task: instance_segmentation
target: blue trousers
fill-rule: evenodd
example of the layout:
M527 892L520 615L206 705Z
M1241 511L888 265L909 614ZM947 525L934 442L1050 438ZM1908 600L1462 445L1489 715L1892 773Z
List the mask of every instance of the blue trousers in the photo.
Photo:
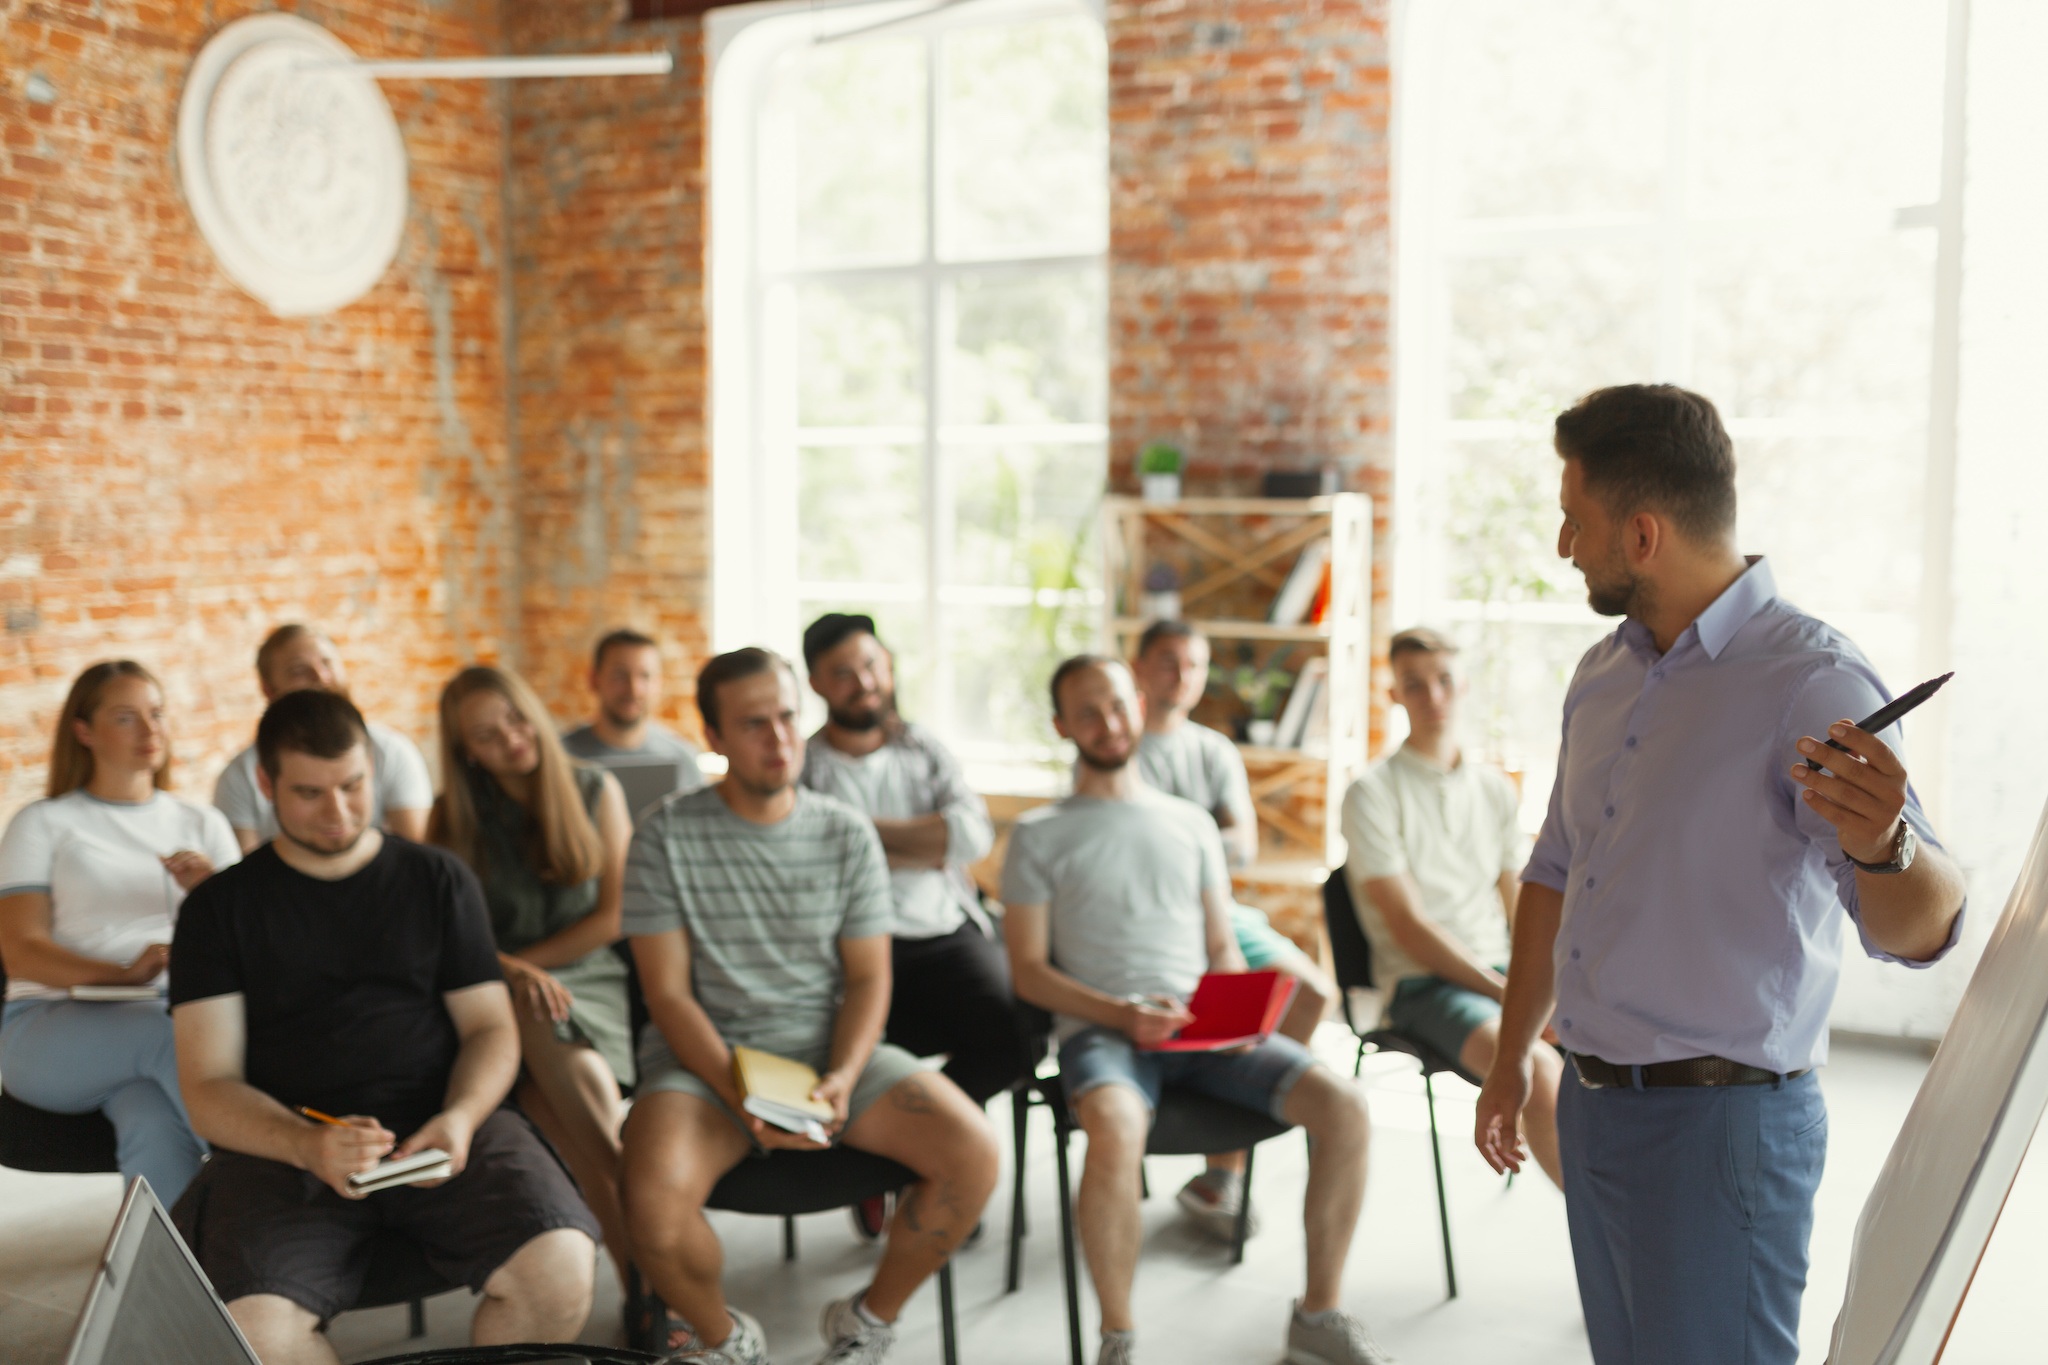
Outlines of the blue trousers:
M1558 1125L1570 1235L1588 1335L1595 1365L1795 1365L1814 1196L1825 1162L1828 1117L1815 1072L1777 1085L1588 1090L1568 1065L1558 1102Z
M207 1149L193 1131L178 1088L172 1021L163 1002L78 1002L66 1000L19 1000L9 1003L0 1019L0 1073L8 1092L28 1104L61 1113L104 1111L116 1130L118 1163L124 1181L142 1174L165 1207L173 1205L198 1170Z

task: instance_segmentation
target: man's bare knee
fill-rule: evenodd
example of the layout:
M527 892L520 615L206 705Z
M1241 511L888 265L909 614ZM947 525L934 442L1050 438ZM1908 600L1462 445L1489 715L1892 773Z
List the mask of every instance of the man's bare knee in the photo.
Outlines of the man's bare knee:
M1311 1067L1297 1080L1286 1099L1283 1112L1287 1120L1301 1127L1321 1142L1365 1141L1369 1133L1369 1114L1363 1094L1347 1080L1339 1077L1320 1064Z
M335 1355L318 1331L320 1323L316 1313L281 1295L255 1294L237 1298L226 1305L230 1314L262 1361L334 1360Z
M550 1230L531 1238L491 1274L481 1291L486 1297L518 1302L537 1317L575 1317L579 1326L594 1296L596 1245L581 1229L564 1227Z
M1143 1097L1129 1087L1118 1084L1097 1086L1079 1098L1075 1106L1077 1120L1089 1140L1089 1160L1095 1161L1097 1154L1132 1165L1142 1158L1152 1115Z

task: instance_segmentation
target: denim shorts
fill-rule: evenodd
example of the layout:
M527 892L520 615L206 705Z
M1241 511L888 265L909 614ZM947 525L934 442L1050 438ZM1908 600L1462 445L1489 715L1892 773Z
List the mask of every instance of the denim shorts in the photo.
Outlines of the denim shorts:
M1162 1088L1171 1083L1286 1122L1282 1110L1294 1085L1316 1062L1302 1044L1280 1034L1246 1052L1222 1053L1141 1051L1127 1036L1116 1030L1093 1025L1069 1037L1059 1048L1060 1068L1069 1104L1102 1085L1120 1084L1137 1091L1156 1112Z

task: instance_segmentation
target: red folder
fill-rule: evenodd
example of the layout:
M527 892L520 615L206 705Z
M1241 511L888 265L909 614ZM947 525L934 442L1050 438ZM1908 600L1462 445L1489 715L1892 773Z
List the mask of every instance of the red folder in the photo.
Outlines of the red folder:
M1272 1035L1286 1014L1299 983L1293 976L1278 971L1268 970L1253 972L1203 975L1187 1008L1195 1018L1172 1038L1147 1050L1193 1052L1227 1050L1261 1043Z

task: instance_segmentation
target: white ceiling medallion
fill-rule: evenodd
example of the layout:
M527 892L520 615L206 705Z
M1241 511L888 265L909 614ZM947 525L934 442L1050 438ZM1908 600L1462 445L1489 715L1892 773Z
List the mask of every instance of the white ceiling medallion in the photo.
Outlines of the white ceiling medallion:
M183 188L197 223L227 274L279 316L329 313L363 296L383 275L399 247L407 209L407 168L401 132L373 78L332 64L355 59L351 50L320 26L295 16L270 12L227 24L202 50L190 70L179 109L178 150Z

